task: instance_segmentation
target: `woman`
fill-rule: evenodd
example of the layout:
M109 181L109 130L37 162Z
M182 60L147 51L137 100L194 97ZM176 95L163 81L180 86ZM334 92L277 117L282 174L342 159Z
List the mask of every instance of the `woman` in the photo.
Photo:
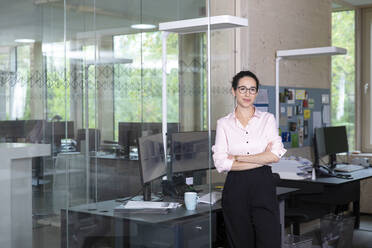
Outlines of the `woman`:
M274 180L271 169L267 164L278 161L286 151L283 147L273 114L256 110L253 104L258 93L259 81L254 73L247 71L242 71L233 77L232 86L232 93L236 98L237 106L233 112L217 121L216 140L213 149L213 158L218 172L228 172L222 196L222 204L227 236L229 247L260 248L279 248L281 244L279 213Z

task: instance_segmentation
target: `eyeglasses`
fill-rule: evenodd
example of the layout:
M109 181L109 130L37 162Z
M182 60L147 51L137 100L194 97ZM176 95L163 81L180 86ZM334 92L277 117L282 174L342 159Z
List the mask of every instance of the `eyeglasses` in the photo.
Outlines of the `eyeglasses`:
M248 93L247 92L248 90L250 94L253 95L257 94L258 91L256 87L252 87L248 88L244 86L240 86L239 88L238 86L239 93L244 94Z

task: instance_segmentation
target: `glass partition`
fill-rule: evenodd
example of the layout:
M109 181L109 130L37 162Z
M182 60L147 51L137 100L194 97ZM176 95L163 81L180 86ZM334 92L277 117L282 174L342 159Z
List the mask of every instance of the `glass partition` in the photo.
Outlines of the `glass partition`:
M1 4L1 21L10 25L0 27L0 149L5 149L5 143L21 143L36 147L39 153L28 156L22 182L29 191L29 200L22 203L29 214L21 214L16 205L23 196L13 178L0 179L0 184L13 185L3 190L9 198L6 211L10 217L0 225L0 231L11 238L0 237L0 247L209 247L216 242L216 220L222 216L220 204L197 203L195 210L187 210L184 198L186 192L190 192L188 201L196 202L195 194L202 196L210 192L211 148L214 138L210 123L208 73L208 48L209 32L183 34L158 30L160 23L208 16L208 2L191 0L168 0L160 1L138 0L119 0L17 1L6 1ZM138 29L137 24L152 24L148 29ZM160 208L147 207L149 203L160 204ZM21 233L16 223L25 223ZM132 203L137 209L128 209ZM10 163L6 170L12 170Z

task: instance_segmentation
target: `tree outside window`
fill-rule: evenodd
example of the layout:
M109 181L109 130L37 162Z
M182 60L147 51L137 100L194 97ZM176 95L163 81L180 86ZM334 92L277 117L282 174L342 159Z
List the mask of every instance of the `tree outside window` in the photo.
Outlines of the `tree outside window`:
M342 47L347 49L347 54L342 56L332 56L332 73L331 96L331 120L332 126L346 126L348 135L349 149L351 151L355 149L355 11L350 11L332 12L332 46Z

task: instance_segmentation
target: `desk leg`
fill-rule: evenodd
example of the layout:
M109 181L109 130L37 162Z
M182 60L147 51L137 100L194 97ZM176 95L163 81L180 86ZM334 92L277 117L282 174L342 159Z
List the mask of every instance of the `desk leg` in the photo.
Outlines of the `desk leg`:
M115 248L125 247L124 246L124 244L122 236L123 236L124 230L124 224L122 222L115 219L114 221L115 239Z
M113 247L118 248L129 247L131 246L130 237L131 232L129 231L131 230L129 222L123 219L115 218L114 220L115 232L114 231L115 238L114 236L115 242L115 246Z
M353 204L353 213L355 217L355 223L354 227L355 229L359 229L360 225L360 201L354 201Z
M282 247L284 247L284 243L285 231L285 225L284 221L285 213L285 202L284 200L280 200L279 203L280 222L281 226L281 241Z
M180 228L180 227L181 226L177 225L173 228L174 240L175 247L182 248L183 248L184 244L183 246L183 240L181 235L182 235Z

